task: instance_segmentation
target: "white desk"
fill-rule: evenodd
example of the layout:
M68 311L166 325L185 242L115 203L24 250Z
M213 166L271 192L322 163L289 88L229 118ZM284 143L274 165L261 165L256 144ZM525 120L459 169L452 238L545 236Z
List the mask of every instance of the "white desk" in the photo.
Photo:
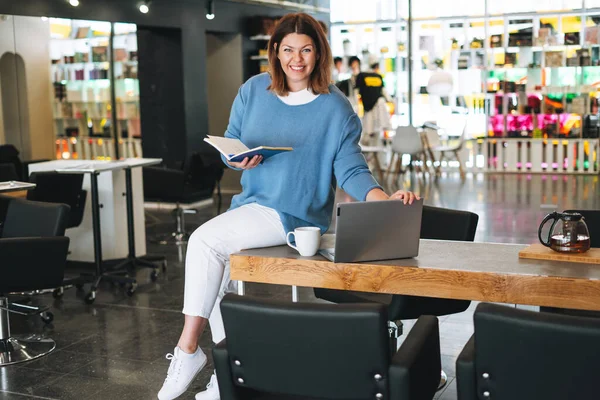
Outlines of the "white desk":
M143 189L142 172L141 168L134 168L161 163L161 159L127 159L118 161L60 160L30 164L29 172L54 171L66 173L79 173L84 174L83 189L88 191L83 220L80 226L67 230L66 234L71 240L69 259L74 261L95 262L94 249L90 174L97 174L99 202L101 206L100 216L102 259L122 259L128 257L128 249L125 169L132 168L132 179L134 219L135 247L137 255L146 255L146 246Z

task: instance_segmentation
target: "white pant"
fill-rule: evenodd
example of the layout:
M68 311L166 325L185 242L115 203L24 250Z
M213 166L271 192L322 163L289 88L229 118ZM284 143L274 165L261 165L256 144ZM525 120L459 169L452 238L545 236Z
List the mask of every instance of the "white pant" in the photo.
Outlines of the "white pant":
M273 209L253 203L240 207L217 216L196 229L189 239L185 263L185 288L183 314L208 318L214 343L218 343L225 338L224 328L220 308L220 302L226 292L236 291L236 283L230 281L229 258L230 254L246 249L281 245L286 243L286 233L277 212Z

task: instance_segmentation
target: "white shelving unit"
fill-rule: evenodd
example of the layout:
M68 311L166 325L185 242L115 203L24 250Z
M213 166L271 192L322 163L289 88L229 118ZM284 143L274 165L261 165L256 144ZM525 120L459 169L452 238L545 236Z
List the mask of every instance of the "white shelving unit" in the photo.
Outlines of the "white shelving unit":
M57 158L110 159L115 157L115 140L118 140L119 155L127 157L141 156L141 152L129 149L142 149L139 145L140 138L139 92L136 25L127 24L91 21L56 19L51 18L50 23L51 28L50 53L52 62L50 70L55 93L53 103L54 125ZM113 62L111 63L110 35L113 28ZM115 96L116 120L113 122L113 91Z

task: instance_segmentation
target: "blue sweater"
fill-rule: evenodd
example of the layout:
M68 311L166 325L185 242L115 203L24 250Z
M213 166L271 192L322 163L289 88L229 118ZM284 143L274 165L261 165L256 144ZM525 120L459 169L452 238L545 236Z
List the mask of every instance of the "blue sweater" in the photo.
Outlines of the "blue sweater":
M293 106L285 104L273 92L266 90L272 79L266 72L248 80L240 89L234 101L225 137L240 139L249 148L260 146L293 147L293 151L272 156L256 167L243 172L241 180L243 191L232 199L231 209L254 202L277 211L287 233L300 226L318 226L323 234L329 227L335 195L335 183L355 199L364 201L369 190L380 187L370 172L358 144L361 132L361 123L345 96L333 85L329 86L330 94L321 94L310 103Z

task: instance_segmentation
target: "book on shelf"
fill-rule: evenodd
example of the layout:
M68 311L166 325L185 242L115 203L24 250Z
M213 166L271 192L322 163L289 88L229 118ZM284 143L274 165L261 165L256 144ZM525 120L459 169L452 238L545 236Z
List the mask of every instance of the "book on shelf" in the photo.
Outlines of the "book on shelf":
M242 162L246 157L251 158L257 155L263 156L263 160L280 153L294 150L290 147L277 147L261 146L250 149L238 139L229 138L207 135L204 141L211 145L221 153L230 162Z
M548 67L559 67L563 66L563 52L561 51L549 51L545 53L545 66Z

